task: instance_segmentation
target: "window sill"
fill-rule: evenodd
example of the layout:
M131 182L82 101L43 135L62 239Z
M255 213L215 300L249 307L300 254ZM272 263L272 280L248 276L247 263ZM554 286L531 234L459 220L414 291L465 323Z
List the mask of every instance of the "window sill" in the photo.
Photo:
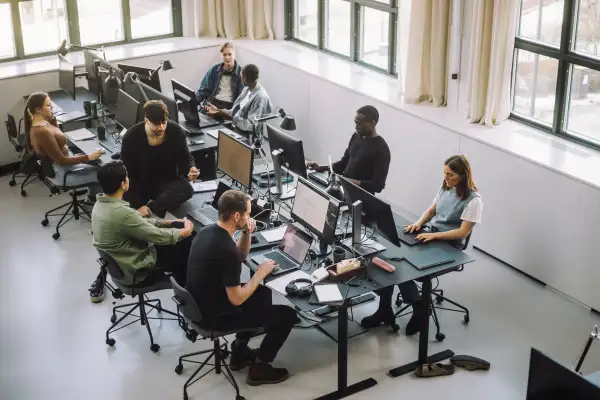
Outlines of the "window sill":
M222 39L217 39L205 38L201 39L186 37L176 37L123 45L107 47L105 49L106 57L108 61L118 61L123 60L190 50L208 47L218 46L222 43ZM40 57L3 63L0 63L0 80L54 71L58 70L58 59L56 55ZM73 51L65 57L77 67L84 66L83 51Z
M314 76L376 100L428 122L542 166L600 189L600 152L555 136L509 119L494 128L470 123L454 109L446 107L436 107L430 104L406 104L398 91L398 79L289 41L263 41L257 42L237 41L238 45L246 50L271 59L287 66L296 68Z

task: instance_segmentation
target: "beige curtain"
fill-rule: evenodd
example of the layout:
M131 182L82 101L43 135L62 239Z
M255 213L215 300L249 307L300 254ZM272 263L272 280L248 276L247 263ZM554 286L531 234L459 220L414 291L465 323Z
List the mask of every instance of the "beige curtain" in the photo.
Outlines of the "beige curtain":
M411 2L411 9L407 56L404 86L404 92L406 103L432 102L437 106L445 106L447 101L449 49L449 40L451 0L417 0Z
M245 37L251 39L273 39L274 9L274 0L194 0L195 34L200 37L222 37L233 39Z
M506 120L510 114L510 92L513 52L519 6L519 0L474 0L470 34L471 42L467 68L468 72L468 100L467 116L471 122L492 126Z

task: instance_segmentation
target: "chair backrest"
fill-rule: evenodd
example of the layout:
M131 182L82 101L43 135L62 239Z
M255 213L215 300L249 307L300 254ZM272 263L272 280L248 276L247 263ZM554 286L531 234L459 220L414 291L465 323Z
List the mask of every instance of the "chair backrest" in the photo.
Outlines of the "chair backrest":
M97 248L97 250L102 260L106 263L106 267L108 272L112 278L118 281L122 281L125 276L121 268L111 255L106 252Z
M178 305L180 311L186 319L198 323L202 321L202 316L199 308L197 304L194 299L189 292L176 281L174 277L171 276L170 278L173 289L174 290L175 298L179 304Z
M467 237L464 244L462 248L463 251L467 249L469 244L472 233L472 230Z
M45 177L50 178L54 178L56 175L53 166L53 162L51 158L47 156L39 156L40 163L42 175Z
M18 138L20 133L18 128L17 127L16 121L13 115L9 113L7 113L7 118L6 125L8 134L10 138L16 139Z

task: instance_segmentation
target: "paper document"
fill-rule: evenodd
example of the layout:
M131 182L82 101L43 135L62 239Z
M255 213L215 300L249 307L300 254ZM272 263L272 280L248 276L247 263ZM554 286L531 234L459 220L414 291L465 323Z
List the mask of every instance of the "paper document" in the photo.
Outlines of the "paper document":
M83 128L75 130L65 132L65 134L70 140L74 141L78 141L91 139L96 137L96 135L87 129Z
M277 228L260 232L260 233L266 241L270 243L277 242L283 240L284 235L287 228L287 225L282 225L278 227Z
M201 181L191 183L195 193L200 193L205 192L216 191L218 185L216 180L212 180L214 181L199 182Z
M297 279L307 279L312 280L310 275L303 271L296 271L286 274L279 278L272 280L265 285L275 291L287 296L285 288L289 283ZM308 285L307 283L298 283L297 286L299 288Z
M329 303L342 302L343 298L337 284L327 284L323 285L315 285L314 290L319 303Z

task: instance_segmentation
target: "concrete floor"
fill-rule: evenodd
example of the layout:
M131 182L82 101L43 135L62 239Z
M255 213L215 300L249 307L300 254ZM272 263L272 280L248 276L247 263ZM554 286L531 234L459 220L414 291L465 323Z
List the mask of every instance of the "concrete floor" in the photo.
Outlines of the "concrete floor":
M0 231L0 302L2 309L0 328L0 399L15 400L52 399L181 399L182 385L193 369L188 366L180 377L173 372L179 354L209 348L210 343L199 341L193 344L187 340L174 321L152 322L152 328L161 352L152 354L144 327L136 324L115 333L116 346L110 349L104 342L113 303L109 295L102 304L90 304L87 289L98 273L97 254L91 244L90 223L75 222L63 227L61 240L53 241L51 228L39 225L45 210L68 200L66 196L48 198L48 189L39 183L29 185L27 198L20 197L18 188L9 188L7 176L0 179L0 218L5 228ZM573 365L593 326L600 323L600 317L549 289L543 287L478 251L470 250L477 260L462 272L443 277L442 285L447 295L471 308L471 323L464 327L461 315L442 311L441 318L446 339L441 345L431 336L430 352L451 348L459 354L469 354L489 360L493 366L489 372L468 372L460 369L454 376L423 380L410 375L392 379L386 374L389 369L416 359L418 339L380 329L350 340L349 376L351 383L372 376L380 384L357 395L352 399L460 397L494 400L525 399L530 346L535 346L565 364ZM336 385L336 345L317 330L294 330L275 363L290 370L292 377L284 384L252 388L245 385L245 372L234 373L246 399L311 399L330 392ZM234 399L234 392L222 376L211 374L190 388L190 399ZM600 369L600 344L592 348L584 368L586 373ZM370 313L375 307L374 302L355 309L355 318ZM174 309L169 290L160 294L166 307ZM408 320L403 317L399 322L402 329Z

